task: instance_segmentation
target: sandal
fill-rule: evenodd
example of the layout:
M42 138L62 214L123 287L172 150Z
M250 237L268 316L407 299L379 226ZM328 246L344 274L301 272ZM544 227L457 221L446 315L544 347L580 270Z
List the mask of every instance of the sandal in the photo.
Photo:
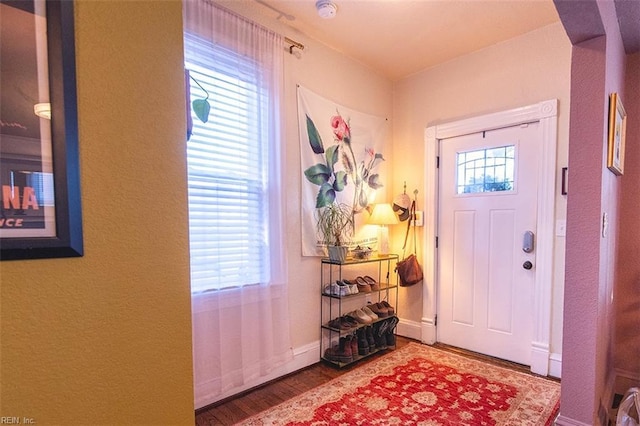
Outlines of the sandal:
M363 278L370 286L373 292L374 291L379 291L380 288L377 281L371 277L369 276L364 276Z

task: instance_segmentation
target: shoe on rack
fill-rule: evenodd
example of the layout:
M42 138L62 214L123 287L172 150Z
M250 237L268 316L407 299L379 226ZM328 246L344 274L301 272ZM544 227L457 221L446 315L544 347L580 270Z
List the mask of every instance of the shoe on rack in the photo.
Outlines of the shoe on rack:
M351 328L357 328L360 324L356 319L347 315L340 317L340 319L343 323L345 323Z
M369 326L365 327L365 334L371 351L376 348L376 342L375 338L373 334L373 328L372 326Z
M325 358L331 361L343 363L348 363L353 361L350 343L347 350L346 340L343 336L340 340L339 344L325 350Z
M359 292L367 293L371 293L371 288L370 284L365 281L363 277L357 276L356 281L358 288Z
M341 337L339 340L339 350L345 354L345 357L349 357L352 362L352 355L351 344L350 340L347 340L347 337Z
M390 316L391 314L391 312L383 303L379 302L375 304L377 305L377 306L380 311L383 312L383 316L386 317Z
M386 325L387 321L381 321L373 325L373 336L375 341L376 349L387 349L386 339L386 335L385 333L387 329Z
M372 311L369 307L365 306L366 307L361 308L363 312L367 315L372 318L373 321L375 321L379 318L377 314Z
M379 303L384 307L386 307L390 316L395 314L395 310L393 306L389 304L386 300L384 300Z
M356 331L356 332L358 348L358 354L362 356L369 354L370 350L369 344L367 339L365 329L361 328Z
M399 321L397 317L394 316L385 321L387 328L386 326L385 338L387 346L395 346L396 342L395 329Z
M381 288L380 287L377 281L373 278L369 276L364 276L363 278L370 286L372 291L377 291Z
M347 296L351 294L351 291L348 285L347 285L343 282L337 279L336 284L339 290L338 293L340 297L342 297Z
M376 303L372 303L367 305L368 308L373 312L380 318L384 318L388 316L388 310L380 305Z
M387 347L391 347L395 346L396 342L396 338L395 334L393 330L389 330L385 335L384 339L385 339L387 346Z
M349 330L354 327L351 325L341 317L329 321L327 325L332 328L338 330Z
M358 287L357 283L351 280L350 280L345 279L341 281L346 284L349 287L351 294L355 294L359 293Z
M374 335L376 349L386 349L387 347L387 342L386 335L378 336L380 335Z
M335 283L325 286L324 291L324 293L327 295L333 295L337 296L340 294L340 290L339 286Z
M346 336L347 341L350 345L352 356L354 358L356 357L359 352L357 336L355 334Z
M373 321L372 317L368 316L362 309L357 309L348 315L356 319L359 323L364 324L371 324Z
M383 320L385 321L380 321L375 324L374 331L374 336L384 336L388 329L388 320Z

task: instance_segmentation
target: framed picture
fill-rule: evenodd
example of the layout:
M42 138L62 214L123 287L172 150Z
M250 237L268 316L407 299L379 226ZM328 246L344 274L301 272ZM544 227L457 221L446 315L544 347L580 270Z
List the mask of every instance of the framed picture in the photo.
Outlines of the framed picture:
M607 166L615 175L623 175L624 171L625 138L626 134L626 113L619 96L615 92L610 95L608 131L608 147Z
M0 88L0 195L0 260L83 256L79 171L73 2L64 0L0 0Z
M568 167L563 167L562 169L562 173L561 178L562 176L561 185L561 194L563 195L567 195L568 193Z

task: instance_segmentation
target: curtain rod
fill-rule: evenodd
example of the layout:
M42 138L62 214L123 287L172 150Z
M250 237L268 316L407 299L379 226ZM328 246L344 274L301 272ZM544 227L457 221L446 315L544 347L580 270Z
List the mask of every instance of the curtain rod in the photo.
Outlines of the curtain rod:
M223 10L227 13L231 14L244 21L263 28L267 31L274 32L274 31L266 27L256 23L248 18L241 15L227 8L216 3L212 0L202 0L206 3L216 8ZM289 50L290 54L293 54L293 49L297 48L304 51L305 46L301 43L289 38L285 36L284 39L285 43L290 44ZM291 18L296 19L291 15L287 15L283 13L279 10L274 8L266 3L260 0L255 0L256 2L265 6L281 14L281 16L285 16L287 19L291 20Z
M284 41L292 46L289 47L289 50L290 54L293 54L293 49L296 48L301 49L299 50L304 50L305 46L303 44L291 39L287 37L284 37Z

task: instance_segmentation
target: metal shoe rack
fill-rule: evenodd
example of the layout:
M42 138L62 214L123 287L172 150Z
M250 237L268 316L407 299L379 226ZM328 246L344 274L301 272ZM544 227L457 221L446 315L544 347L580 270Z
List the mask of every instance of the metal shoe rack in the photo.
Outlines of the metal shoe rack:
M399 258L398 254L390 254L361 259L349 258L341 263L332 261L328 258L322 258L320 279L321 283L321 324L320 357L326 362L338 367L343 367L358 361L382 350L395 349L395 325L397 321L398 279L394 268ZM376 348L363 355L358 353L352 354L351 360L336 360L335 357L327 356L327 350L339 345L340 340L349 336L355 337L358 330L386 320L394 321L394 326L390 332L394 334L393 340L394 344L381 348ZM394 315L380 318L371 324L361 324L350 329L344 330L328 325L331 321L344 316L349 313L370 303L377 303L387 301L394 309ZM344 295L336 294L327 294L325 289L335 283L344 279L351 280L359 276L369 276L377 280L379 289L375 291Z

